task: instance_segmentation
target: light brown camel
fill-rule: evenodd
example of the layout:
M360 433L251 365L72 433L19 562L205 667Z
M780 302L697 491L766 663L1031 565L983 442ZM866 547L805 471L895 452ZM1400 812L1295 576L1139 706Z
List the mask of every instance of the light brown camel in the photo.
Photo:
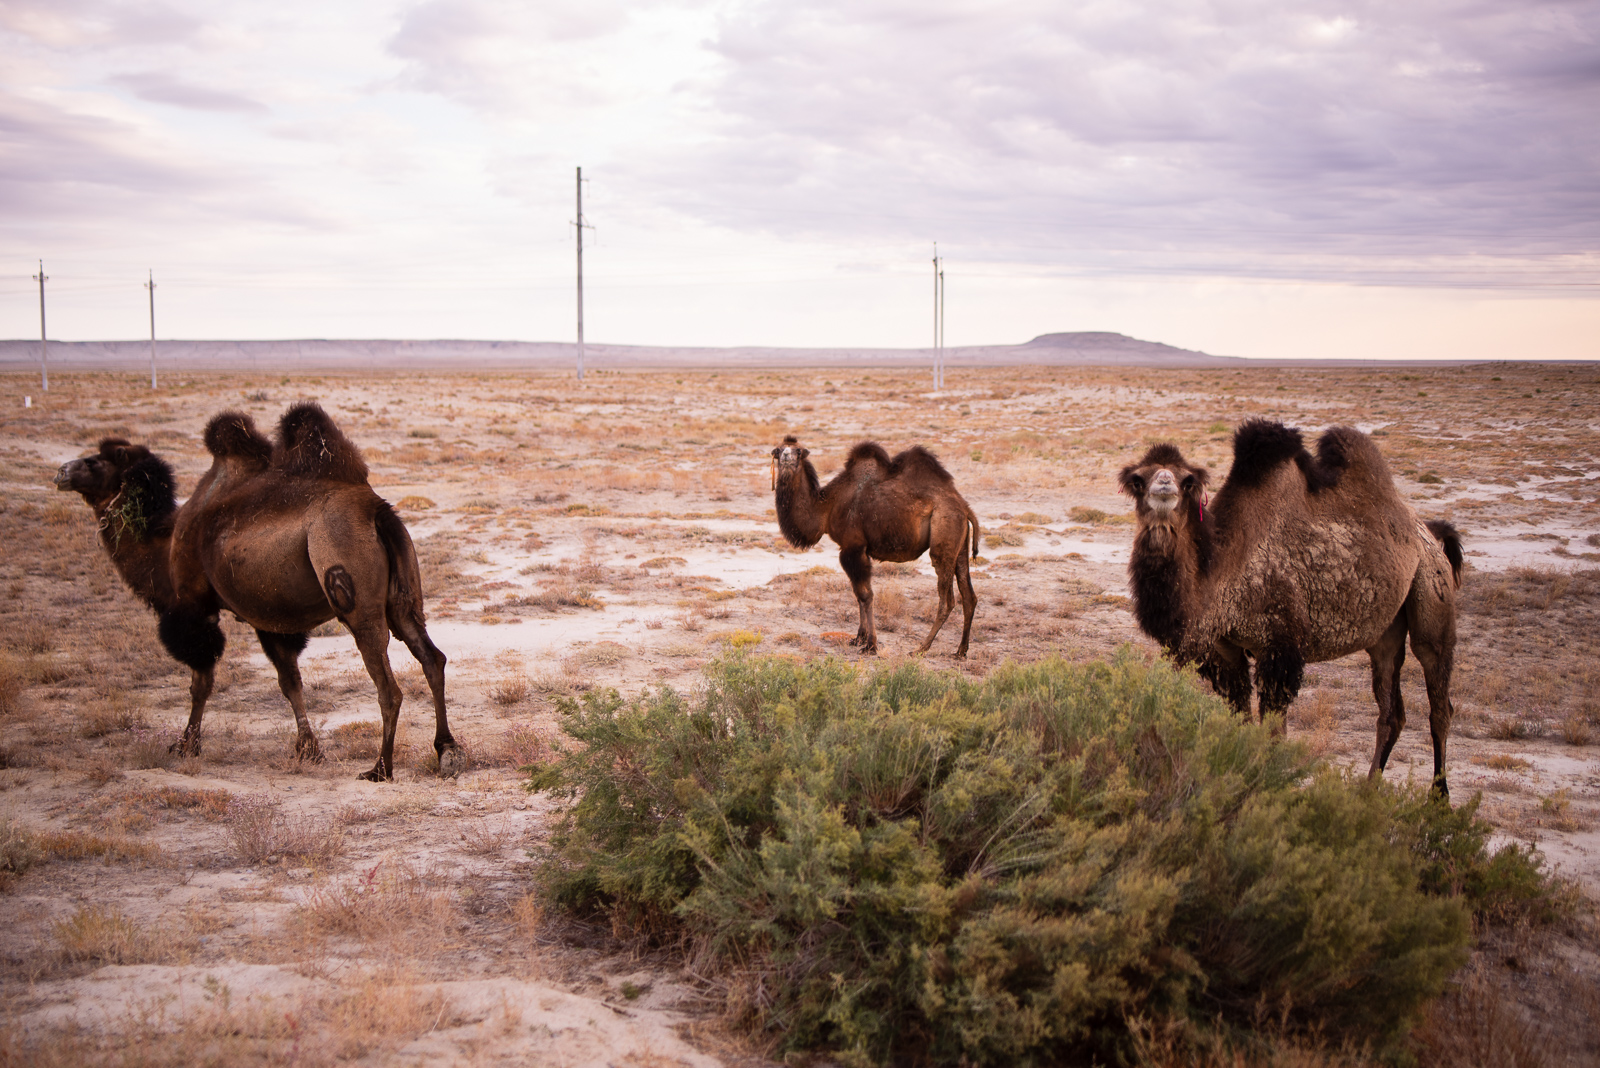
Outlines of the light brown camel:
M1304 448L1300 432L1266 420L1250 420L1235 431L1233 468L1211 504L1205 503L1206 470L1187 463L1175 445L1159 444L1119 474L1120 486L1136 503L1138 525L1128 569L1135 614L1141 628L1181 662L1191 662L1240 713L1249 714L1251 687L1249 660L1254 659L1261 714L1283 713L1299 692L1305 663L1329 661L1364 649L1370 656L1373 692L1379 711L1370 777L1381 773L1405 723L1399 678L1408 634L1424 673L1430 706L1435 788L1447 798L1446 748L1453 712L1449 694L1456 637L1455 595L1463 563L1459 535L1448 522L1422 522L1400 496L1373 440L1353 427L1335 427L1322 434L1315 458Z
M953 585L958 579L965 620L956 659L966 657L976 600L969 575L968 548L977 556L979 534L978 519L935 456L919 445L892 457L876 442L861 442L851 450L843 470L823 488L806 450L790 435L772 453L777 518L784 537L795 547L812 547L826 534L840 546L840 564L852 583L861 614L858 635L850 642L875 655L877 649L871 582L872 561L909 562L928 552L936 573L939 603L934 622L918 653L926 653L954 606Z
M359 452L316 404L299 404L282 416L276 446L257 431L249 415L226 411L208 422L204 440L214 462L186 503L176 506L171 468L146 448L115 437L104 440L96 453L63 465L55 479L58 489L81 493L100 521L101 541L126 583L159 614L158 633L168 652L191 669L191 715L175 751L199 754L203 716L225 640L217 619L224 608L254 628L298 723L296 753L303 759L321 760L320 748L307 720L297 659L311 629L335 617L350 629L378 691L384 729L377 764L359 777L374 781L392 780L394 740L402 694L389 666L386 647L391 630L420 662L433 695L436 717L435 747L443 774L452 773L461 753L449 729L444 696L445 657L426 635L419 566L408 533L391 507L371 490Z

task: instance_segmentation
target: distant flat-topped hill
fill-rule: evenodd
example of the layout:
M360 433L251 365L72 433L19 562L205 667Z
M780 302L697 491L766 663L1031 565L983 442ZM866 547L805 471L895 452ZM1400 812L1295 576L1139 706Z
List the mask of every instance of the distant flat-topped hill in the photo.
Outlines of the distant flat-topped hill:
M453 340L305 340L269 341L158 341L157 366L173 370L307 371L564 369L574 365L577 347L572 343ZM585 366L592 369L811 367L856 366L928 366L934 357L932 349L728 347L724 348L587 344ZM1060 365L1170 367L1219 367L1245 364L1240 358L1214 356L1106 331L1043 334L1024 344L951 347L944 352L948 366ZM149 367L149 341L49 342L48 365L61 371L140 371ZM24 370L39 365L39 341L0 341L0 370Z

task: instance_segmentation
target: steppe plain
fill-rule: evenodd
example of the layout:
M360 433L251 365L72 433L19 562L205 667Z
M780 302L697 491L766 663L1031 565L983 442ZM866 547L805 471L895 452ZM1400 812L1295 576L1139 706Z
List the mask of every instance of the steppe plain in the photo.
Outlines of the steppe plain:
M296 1063L649 1065L767 1063L708 1014L697 980L672 961L546 909L531 880L555 802L522 790L519 767L544 759L556 738L556 702L595 687L693 689L705 664L730 650L854 660L855 604L828 543L806 552L783 543L773 516L768 453L788 433L797 435L826 479L858 439L935 450L979 515L984 534L971 658L957 663L958 612L929 651L930 665L979 677L1006 660L1103 658L1128 642L1157 655L1132 623L1124 580L1132 517L1114 474L1152 442L1171 439L1221 478L1238 421L1265 415L1311 430L1347 423L1375 433L1404 493L1424 515L1453 519L1467 546L1450 770L1457 802L1482 791L1482 811L1507 838L1531 841L1591 898L1600 894L1600 375L1594 365L1488 364L1405 368L953 368L937 393L923 372L863 369L592 372L581 386L568 373L177 374L153 390L136 375L58 375L41 397L36 376L0 375L0 816L32 836L43 855L0 894L0 1063ZM398 642L390 655L407 694L394 784L356 782L376 751L377 701L349 636L332 624L314 634L302 662L311 713L330 759L314 767L293 761L291 717L249 629L232 621L200 758L169 755L187 710L187 673L163 654L150 613L124 589L98 545L89 508L50 485L55 468L110 434L149 444L175 465L182 496L207 465L200 430L218 410L243 409L267 429L298 399L318 400L365 451L376 490L398 506L420 550L433 640L448 654L452 724L473 758L462 776L442 781L428 770L431 733L422 674ZM1572 932L1502 932L1483 939L1459 994L1440 1012L1501 1012L1548 1064L1578 1063L1600 1051L1600 961ZM1364 655L1311 667L1287 730L1332 761L1363 770L1375 725ZM927 560L876 569L881 663L913 655L936 600ZM1403 677L1411 720L1387 770L1389 779L1423 781L1431 767L1421 675L1410 658Z

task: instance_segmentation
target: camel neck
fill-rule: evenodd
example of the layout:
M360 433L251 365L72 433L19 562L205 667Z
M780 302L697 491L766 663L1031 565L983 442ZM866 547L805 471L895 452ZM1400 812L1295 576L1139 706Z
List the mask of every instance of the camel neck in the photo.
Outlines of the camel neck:
M141 531L130 529L115 514L112 500L95 507L101 542L117 571L131 591L150 606L160 611L170 607L173 602L169 557L171 538L171 517L165 517L152 529Z
M1197 601L1202 595L1202 547L1198 542L1193 523L1182 518L1171 520L1155 520L1145 517L1137 530L1129 563L1130 584L1136 618L1142 629L1170 650L1181 646L1187 620L1197 613Z
M818 489L816 477L808 462L779 480L775 496L776 512L781 532L789 543L797 547L809 547L815 545L827 531L828 508L825 495Z

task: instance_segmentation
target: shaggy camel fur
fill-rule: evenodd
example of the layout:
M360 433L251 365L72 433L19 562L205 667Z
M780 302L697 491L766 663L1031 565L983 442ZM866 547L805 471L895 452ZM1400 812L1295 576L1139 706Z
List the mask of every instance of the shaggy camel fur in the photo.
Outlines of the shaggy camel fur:
M404 642L422 666L434 698L439 769L448 775L460 752L448 726L444 694L444 657L426 634L418 564L408 533L390 506L370 489L361 455L317 405L301 403L280 420L276 445L259 433L249 415L227 411L209 421L204 438L214 462L183 507L176 506L170 467L147 449L118 438L105 439L96 453L63 465L55 480L59 489L80 492L99 518L102 543L128 586L158 612L160 638L171 655L191 669L191 715L175 751L199 754L203 716L225 640L217 619L224 608L254 628L294 713L298 729L297 755L320 761L322 753L306 717L298 659L311 629L335 617L350 629L378 691L384 729L377 764L359 777L374 781L392 780L394 740L402 697L385 652L390 631Z
M841 473L823 488L804 448L790 435L772 453L777 518L784 537L795 547L811 547L827 534L840 546L840 564L852 583L861 615L858 633L850 644L877 653L871 582L872 561L907 562L928 551L936 573L939 603L934 622L918 653L927 652L955 604L953 585L958 579L965 620L956 659L966 657L976 600L969 575L968 548L977 556L979 533L977 517L955 487L952 478L931 453L917 445L891 458L877 442L860 442L852 450Z
M1299 431L1266 420L1251 420L1234 433L1234 467L1212 503L1205 504L1206 470L1187 463L1175 445L1159 444L1119 474L1120 486L1136 503L1138 525L1129 566L1135 614L1141 628L1181 662L1191 662L1238 711L1248 715L1251 695L1249 660L1254 659L1261 715L1284 712L1299 692L1305 663L1329 661L1363 649L1370 656L1373 692L1379 711L1371 777L1382 771L1406 720L1399 682L1407 635L1423 668L1429 700L1436 790L1448 797L1445 769L1447 741L1453 712L1449 693L1456 636L1456 596L1462 563L1459 535L1446 521L1423 523L1399 495L1374 441L1353 427L1334 427L1322 435L1314 457L1304 448Z

